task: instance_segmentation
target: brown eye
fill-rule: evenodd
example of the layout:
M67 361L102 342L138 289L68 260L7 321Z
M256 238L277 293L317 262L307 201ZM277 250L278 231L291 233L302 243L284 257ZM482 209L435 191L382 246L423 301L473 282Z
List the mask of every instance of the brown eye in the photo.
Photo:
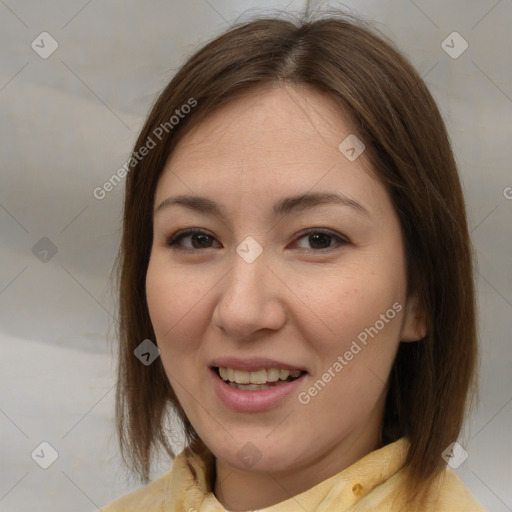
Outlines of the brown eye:
M318 251L331 249L337 245L340 246L346 245L349 243L347 239L333 232L316 229L303 233L301 237L296 240L306 239L310 247L300 247L310 250L316 250Z
M187 229L177 233L172 236L166 243L167 246L180 248L181 249L203 249L212 247L211 243L215 240L214 237L202 231L198 230L191 229ZM180 242L185 239L190 239L191 245L183 246Z
M309 235L308 236L308 240L313 249L321 249L330 247L333 237L324 233L318 233Z

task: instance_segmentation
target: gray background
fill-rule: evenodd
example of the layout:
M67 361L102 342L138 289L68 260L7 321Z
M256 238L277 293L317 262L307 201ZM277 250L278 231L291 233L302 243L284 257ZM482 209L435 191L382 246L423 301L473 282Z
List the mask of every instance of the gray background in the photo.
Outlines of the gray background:
M0 511L8 512L72 510L93 511L136 486L122 471L113 429L114 369L112 316L116 308L108 280L119 241L123 183L99 201L91 194L125 163L149 107L185 58L201 44L228 27L242 12L246 17L278 8L299 13L306 2L273 1L195 0L183 1L85 0L52 1L0 0L0 139L2 159L0 197L1 264L0 269L0 335L2 354L0 361L0 430L1 434ZM512 204L511 143L512 137L511 0L450 1L368 0L344 2L346 8L374 22L398 45L420 71L438 103L449 130L467 197L471 230L479 263L478 286L482 356L480 403L459 441L470 455L456 472L488 511L512 511L512 351L509 345L512 313ZM35 463L30 454L45 440L58 452L58 458L46 471ZM467 50L456 59L447 54L440 44L455 30L470 44ZM30 45L45 30L59 43L56 51L44 60ZM39 461L49 460L50 449L38 449ZM152 474L157 477L170 467L163 461Z

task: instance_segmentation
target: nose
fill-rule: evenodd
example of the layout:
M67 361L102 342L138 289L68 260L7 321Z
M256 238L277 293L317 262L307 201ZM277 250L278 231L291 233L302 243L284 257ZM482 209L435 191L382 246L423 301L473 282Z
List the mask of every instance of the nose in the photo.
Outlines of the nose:
M232 266L225 277L219 284L218 298L212 318L213 324L231 338L236 339L244 339L252 336L262 330L278 330L286 323L286 313L284 303L286 288L271 269L267 266L268 262L263 253L255 261L248 263L237 254L234 254Z

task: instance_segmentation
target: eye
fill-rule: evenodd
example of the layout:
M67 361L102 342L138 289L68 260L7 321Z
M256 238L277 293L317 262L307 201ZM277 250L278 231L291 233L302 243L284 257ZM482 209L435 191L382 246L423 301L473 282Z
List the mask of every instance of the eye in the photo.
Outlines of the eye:
M347 245L350 243L346 238L341 236L330 230L318 228L312 228L302 233L302 235L296 240L306 239L306 243L310 245L310 247L300 247L310 250L322 251L323 250L332 250L336 245L340 246ZM334 241L334 245L330 244Z
M303 231L295 243L297 244L299 240L305 239L307 244L311 247L298 247L304 249L316 251L322 251L331 250L337 246L344 246L350 243L346 238L330 230L319 228L310 228L309 230ZM196 229L190 228L178 232L173 235L166 241L166 245L173 248L178 249L192 250L197 249L206 249L214 247L212 244L215 240L213 236L204 231ZM184 246L181 242L189 238L191 243Z
M194 229L187 229L178 232L173 235L167 240L166 245L170 247L175 247L176 245L178 249L202 249L211 247L210 243L214 240L214 237L203 231ZM184 246L180 243L183 239L188 239L189 237L193 246Z

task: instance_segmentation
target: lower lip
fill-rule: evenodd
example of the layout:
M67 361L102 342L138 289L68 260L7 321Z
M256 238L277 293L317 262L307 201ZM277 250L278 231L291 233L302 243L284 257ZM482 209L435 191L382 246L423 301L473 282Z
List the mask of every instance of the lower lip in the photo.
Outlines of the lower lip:
M224 382L217 373L215 369L210 370L213 380L213 385L218 397L225 406L238 412L262 412L277 407L299 387L307 374L305 373L295 380L281 384L259 391L246 391L233 388Z

